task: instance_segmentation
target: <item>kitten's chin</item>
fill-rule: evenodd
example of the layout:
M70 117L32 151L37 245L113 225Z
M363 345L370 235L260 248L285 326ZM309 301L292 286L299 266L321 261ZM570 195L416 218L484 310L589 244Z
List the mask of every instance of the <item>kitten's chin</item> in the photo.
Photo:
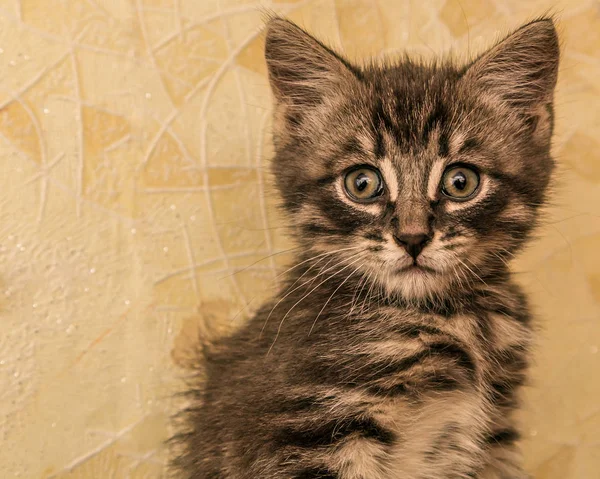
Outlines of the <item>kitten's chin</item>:
M440 273L428 267L422 266L409 266L398 271L391 277L387 285L389 292L409 301L419 301L431 299L441 296L447 289L449 285L447 279Z

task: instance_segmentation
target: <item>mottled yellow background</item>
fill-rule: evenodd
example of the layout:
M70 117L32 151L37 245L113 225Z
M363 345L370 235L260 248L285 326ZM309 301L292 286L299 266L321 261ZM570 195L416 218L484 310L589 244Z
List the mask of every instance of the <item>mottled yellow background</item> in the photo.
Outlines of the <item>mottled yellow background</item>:
M176 407L172 397L189 369L189 351L197 335L219 334L241 323L276 286L278 266L285 263L290 243L284 239L266 169L270 150L270 96L262 54L261 6L289 16L354 58L407 51L424 56L450 51L473 54L506 30L551 8L559 15L564 49L558 94L556 152L562 166L555 203L539 241L514 267L531 294L543 328L523 418L528 469L542 479L600 478L600 82L600 4L596 1L561 2L509 0L291 0L259 3L247 0L0 0L0 474L1 478L162 478L166 453L162 443L169 433L169 416Z

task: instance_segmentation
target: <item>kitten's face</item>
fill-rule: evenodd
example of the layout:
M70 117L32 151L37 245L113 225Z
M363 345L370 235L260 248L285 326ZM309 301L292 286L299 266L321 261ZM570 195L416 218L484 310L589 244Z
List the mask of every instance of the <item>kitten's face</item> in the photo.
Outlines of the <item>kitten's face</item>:
M286 206L291 213L298 237L317 255L328 252L341 265L340 280L351 274L361 276L408 300L442 296L456 286L465 287L502 269L514 252L521 246L535 223L537 210L543 201L553 163L549 153L551 129L551 105L558 53L552 22L538 22L518 31L467 68L460 70L451 66L429 67L406 62L393 67L355 70L291 24L276 19L267 36L267 54L273 86L277 97L275 175ZM508 65L515 56L523 63L521 51L530 52L530 63ZM540 61L540 49L556 61ZM530 91L523 87L525 80L531 84Z

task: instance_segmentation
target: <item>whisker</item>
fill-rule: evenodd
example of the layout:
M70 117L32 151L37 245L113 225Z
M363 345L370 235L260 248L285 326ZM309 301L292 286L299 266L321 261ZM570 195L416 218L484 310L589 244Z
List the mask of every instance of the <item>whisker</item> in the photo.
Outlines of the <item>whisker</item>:
M371 299L371 292L378 282L379 276L379 272L382 270L376 270L374 279L370 286L369 291L368 289L367 294L363 300L360 310L360 314L364 314L366 306L370 301Z
M488 286L486 282L477 274L468 266L466 262L462 261L460 258L455 258L466 268L480 281L486 286Z
M265 260L275 256L293 251L302 248L299 246L292 248L281 251L276 252L272 254L266 256L254 262L249 265L237 270L232 273L219 278L219 280L222 280L243 272L247 270L257 264Z
M368 275L363 277L359 282L353 296L350 304L350 308L346 316L349 317L353 312L357 305L355 301L360 298L367 284L371 278L373 273L371 270ZM357 289L360 287L360 291ZM358 291L358 296L356 293ZM361 286L362 282L362 288Z
M465 273L465 272L455 266L453 268L453 272L455 276L459 283L461 289L465 289L465 284L463 283L463 279L467 284L469 283L468 278ZM462 262L459 258L455 256L455 260L456 259L460 262Z
M306 263L320 257L329 255L345 251L357 249L361 248L361 246L353 246L355 247L350 247L322 253L316 256L303 261L289 268L283 272L278 274L276 277L277 278L284 275L289 272Z
M260 334L261 337L269 320L278 305L292 293L308 283L312 284L315 280L317 278L326 272L333 268L333 267L323 272L323 268L327 267L332 260L330 259L314 278L299 285L295 289L294 287L299 281L324 259L337 253L361 248L359 245L354 247L342 248L337 250L325 252L303 261L287 270L282 274L286 273L297 267L310 261L318 260L315 264L311 265L308 269L289 286L286 294L274 305L262 326Z
M310 280L306 281L294 288L293 287L307 274L316 266L327 257L323 257L318 261L312 265L300 276L296 279L292 285L288 288L288 292L283 296L277 302L273 307L270 312L265 321L261 329L260 335L261 337L267 324L271 316L279 304L283 301L290 295L297 290L306 284L310 283ZM323 267L316 276L311 280L313 281L322 274ZM327 267L333 258L326 263L324 267Z
M345 266L328 277L313 288L293 305L283 317L280 323L278 328L274 339L272 344L267 352L267 356L273 348L280 333L284 322L293 309L298 305L318 288L323 284L331 279L346 269L351 266L362 258L360 258ZM331 267L334 268L335 266Z
M492 254L502 262L505 266L510 267L510 264L499 254L495 252L492 252Z
M314 328L318 319L337 291L365 264L362 263L351 273L347 276L345 280L338 285L338 286L329 297L317 315L309 331L308 336L310 335ZM363 258L358 258L361 259ZM354 262L353 264L357 261Z

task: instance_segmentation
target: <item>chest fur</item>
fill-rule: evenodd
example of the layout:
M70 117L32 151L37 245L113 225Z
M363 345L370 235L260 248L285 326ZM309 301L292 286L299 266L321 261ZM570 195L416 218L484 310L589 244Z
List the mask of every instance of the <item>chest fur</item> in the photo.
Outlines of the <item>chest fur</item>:
M485 437L489 435L517 387L523 382L531 333L527 327L509 315L490 312L481 317L469 314L449 318L426 315L400 318L399 327L390 329L378 340L365 344L362 368L370 369L370 365L382 373L370 376L367 388L373 395L367 413L375 417L379 424L392 432L397 439L393 447L379 448L368 442L350 442L340 450L340 462L346 470L347 477L382 479L444 477L465 477L477 468L484 453Z

